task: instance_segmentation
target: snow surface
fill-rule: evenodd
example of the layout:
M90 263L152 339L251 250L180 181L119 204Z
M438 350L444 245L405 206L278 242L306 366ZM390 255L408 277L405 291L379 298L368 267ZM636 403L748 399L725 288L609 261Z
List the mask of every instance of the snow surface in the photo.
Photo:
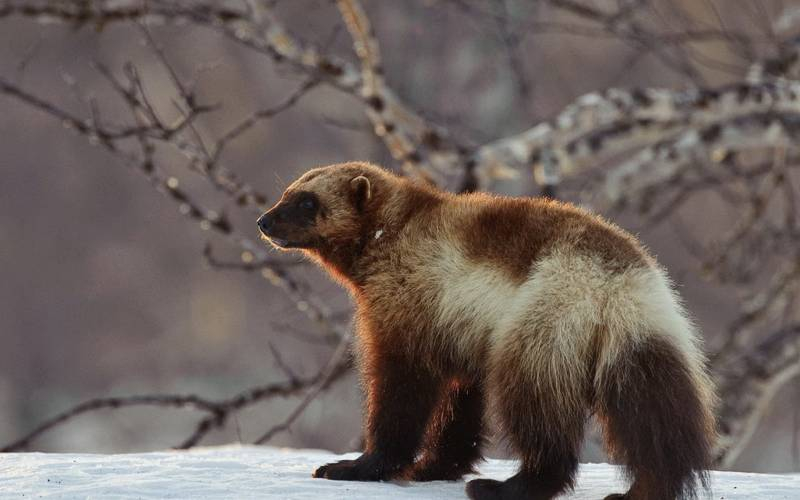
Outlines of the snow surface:
M343 482L311 478L311 472L319 465L342 458L353 458L356 454L339 456L323 451L244 446L227 446L195 449L185 452L173 451L116 455L23 453L0 454L0 498L117 499L160 499L165 498L198 499L363 499L465 499L464 482L401 483L365 483ZM800 500L800 474L782 475L724 472L712 472L712 499L783 500ZM624 491L617 467L605 464L582 464L580 470L576 491L562 498L596 500L610 493ZM480 471L483 476L502 479L514 473L514 461L492 459L483 464Z

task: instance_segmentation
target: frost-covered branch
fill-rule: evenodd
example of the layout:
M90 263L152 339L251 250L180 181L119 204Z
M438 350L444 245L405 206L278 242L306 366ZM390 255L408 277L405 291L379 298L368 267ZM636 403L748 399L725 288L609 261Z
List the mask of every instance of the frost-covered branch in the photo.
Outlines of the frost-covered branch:
M726 140L731 144L738 144L743 137L742 127L749 127L744 136L756 131L763 133L738 147L768 147L780 139L779 133L795 134L800 116L800 83L792 81L735 84L716 89L693 89L682 91L663 89L614 89L585 95L567 107L552 120L539 124L524 132L486 144L476 151L477 173L485 188L498 170L513 176L513 170L540 168L547 158L561 176L578 175L589 166L598 164L606 158L638 150L640 159L620 166L617 178L625 175L634 176L639 170L650 166L649 161L671 144L675 150L693 147L699 141L704 142L701 146L714 153L715 140ZM620 189L612 183L609 198L618 199ZM777 122L779 129L769 129Z
M385 81L379 44L364 9L357 0L338 0L337 5L353 40L354 50L361 64L361 96L366 104L366 112L373 124L375 133L382 138L392 156L401 163L408 174L425 176L432 181L439 180L441 175L447 173L452 174L455 166L464 162L467 152L466 148L456 143L445 129L428 122L404 104L390 88Z

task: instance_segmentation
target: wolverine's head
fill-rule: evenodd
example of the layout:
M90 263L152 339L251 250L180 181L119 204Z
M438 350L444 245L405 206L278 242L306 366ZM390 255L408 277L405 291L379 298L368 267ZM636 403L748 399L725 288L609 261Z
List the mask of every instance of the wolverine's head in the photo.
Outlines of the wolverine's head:
M381 178L391 175L379 168L366 163L355 162L312 169L290 185L276 204L258 219L258 226L264 237L277 248L312 250L334 249L347 246L361 238L378 205L378 185Z

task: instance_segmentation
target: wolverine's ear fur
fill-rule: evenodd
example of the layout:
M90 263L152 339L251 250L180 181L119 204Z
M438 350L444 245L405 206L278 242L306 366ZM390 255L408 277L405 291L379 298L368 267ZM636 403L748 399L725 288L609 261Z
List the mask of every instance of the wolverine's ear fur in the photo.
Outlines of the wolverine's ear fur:
M351 191L355 205L358 210L362 210L370 199L372 194L371 191L371 184L368 178L363 175L360 175L350 180Z

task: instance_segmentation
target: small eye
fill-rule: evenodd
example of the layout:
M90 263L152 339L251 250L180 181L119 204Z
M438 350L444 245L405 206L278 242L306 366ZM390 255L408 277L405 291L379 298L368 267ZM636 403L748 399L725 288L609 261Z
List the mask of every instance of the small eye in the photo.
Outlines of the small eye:
M312 198L305 198L299 202L299 207L306 210L311 210L315 208L316 206L315 200Z

